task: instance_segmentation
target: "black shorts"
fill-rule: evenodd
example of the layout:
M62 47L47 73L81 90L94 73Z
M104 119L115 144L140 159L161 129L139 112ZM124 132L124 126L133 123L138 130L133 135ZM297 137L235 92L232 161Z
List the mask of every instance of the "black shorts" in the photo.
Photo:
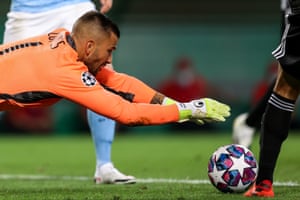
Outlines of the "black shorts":
M300 4L295 4L299 2L300 1L291 1L296 3L293 4L292 10L293 10L289 15L288 13L285 29L282 35L281 44L272 53L274 57L278 60L282 67L285 72L286 72L295 78L299 80L300 80Z

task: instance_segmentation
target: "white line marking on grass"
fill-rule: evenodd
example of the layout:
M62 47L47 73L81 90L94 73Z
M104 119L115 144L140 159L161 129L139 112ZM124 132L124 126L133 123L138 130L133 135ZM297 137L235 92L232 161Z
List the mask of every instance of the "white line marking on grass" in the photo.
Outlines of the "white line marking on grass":
M59 176L39 175L26 175L22 174L18 175L8 174L0 174L0 180L68 180L73 181L71 180L82 181L92 181L93 177L81 176ZM204 180L179 179L175 179L155 178L146 178L144 179L137 179L138 184L139 183L173 183L194 184L210 184L210 182L207 178L207 180L203 179ZM274 181L274 186L298 186L300 185L296 182L292 181L284 182L280 182L276 181L275 183Z
M26 175L22 174L18 175L6 174L0 174L0 180L14 180L12 179L21 180L79 180L83 181L92 180L92 178L91 177L79 176L58 176L40 175Z
M273 185L276 186L298 186L300 185L296 182L291 181L285 182L281 182L275 181Z
M209 180L198 180L182 179L172 179L156 178L149 178L145 179L137 179L137 182L144 183L176 183L193 184L210 184Z

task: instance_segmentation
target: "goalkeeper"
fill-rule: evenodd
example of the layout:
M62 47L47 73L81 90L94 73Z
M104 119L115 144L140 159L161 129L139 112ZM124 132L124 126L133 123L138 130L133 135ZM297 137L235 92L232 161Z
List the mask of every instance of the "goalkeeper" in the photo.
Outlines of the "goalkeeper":
M97 11L90 11L78 19L75 23L71 33L64 29L58 29L45 35L34 37L0 46L0 78L0 110L6 110L18 108L47 106L55 103L60 99L65 98L88 108L95 112L127 125L151 125L185 121L190 120L200 124L216 121L224 121L230 114L230 107L212 99L205 98L185 103L179 103L162 95L135 78L115 71L109 67L112 59L112 52L116 49L120 34L118 27L109 19Z

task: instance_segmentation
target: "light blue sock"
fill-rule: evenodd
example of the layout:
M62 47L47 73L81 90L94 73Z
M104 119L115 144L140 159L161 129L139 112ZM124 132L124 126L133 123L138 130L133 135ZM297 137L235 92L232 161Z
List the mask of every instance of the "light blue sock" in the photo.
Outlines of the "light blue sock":
M92 111L88 110L87 111L87 119L91 132L91 133L95 147L96 155L96 162L97 166L100 166L107 163L111 162L111 146L114 138L116 122L115 121L98 114Z

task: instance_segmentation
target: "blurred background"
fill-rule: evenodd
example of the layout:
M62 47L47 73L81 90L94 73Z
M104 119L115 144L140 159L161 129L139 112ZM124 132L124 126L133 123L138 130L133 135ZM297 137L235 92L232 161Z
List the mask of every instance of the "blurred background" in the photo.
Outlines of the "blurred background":
M266 82L270 76L274 76L274 70L269 70L273 60L271 53L279 44L281 20L280 2L271 0L254 0L250 1L230 0L226 1L220 0L211 1L195 0L176 1L172 0L114 0L113 8L107 15L113 19L119 26L121 31L121 36L117 50L114 54L114 66L117 71L126 73L137 77L153 87L161 91L170 92L170 96L178 99L190 96L211 97L231 105L232 109L232 115L227 122L203 127L189 127L199 132L204 129L230 130L234 118L242 112L246 112L254 103L253 99L259 95L257 91L258 85ZM70 134L88 131L84 109L69 102L64 101L52 107L53 117L48 120L50 128L46 130L52 134ZM0 5L0 39L3 39L3 28L10 2L9 0L1 0ZM132 128L119 125L119 131L141 131L161 129L169 129L171 125L151 127L138 127ZM1 120L1 132L7 132L13 126L9 124L10 117ZM188 92L183 95L181 89ZM94 1L98 6L100 2ZM185 85L188 89L182 89ZM192 84L190 80L195 80Z

